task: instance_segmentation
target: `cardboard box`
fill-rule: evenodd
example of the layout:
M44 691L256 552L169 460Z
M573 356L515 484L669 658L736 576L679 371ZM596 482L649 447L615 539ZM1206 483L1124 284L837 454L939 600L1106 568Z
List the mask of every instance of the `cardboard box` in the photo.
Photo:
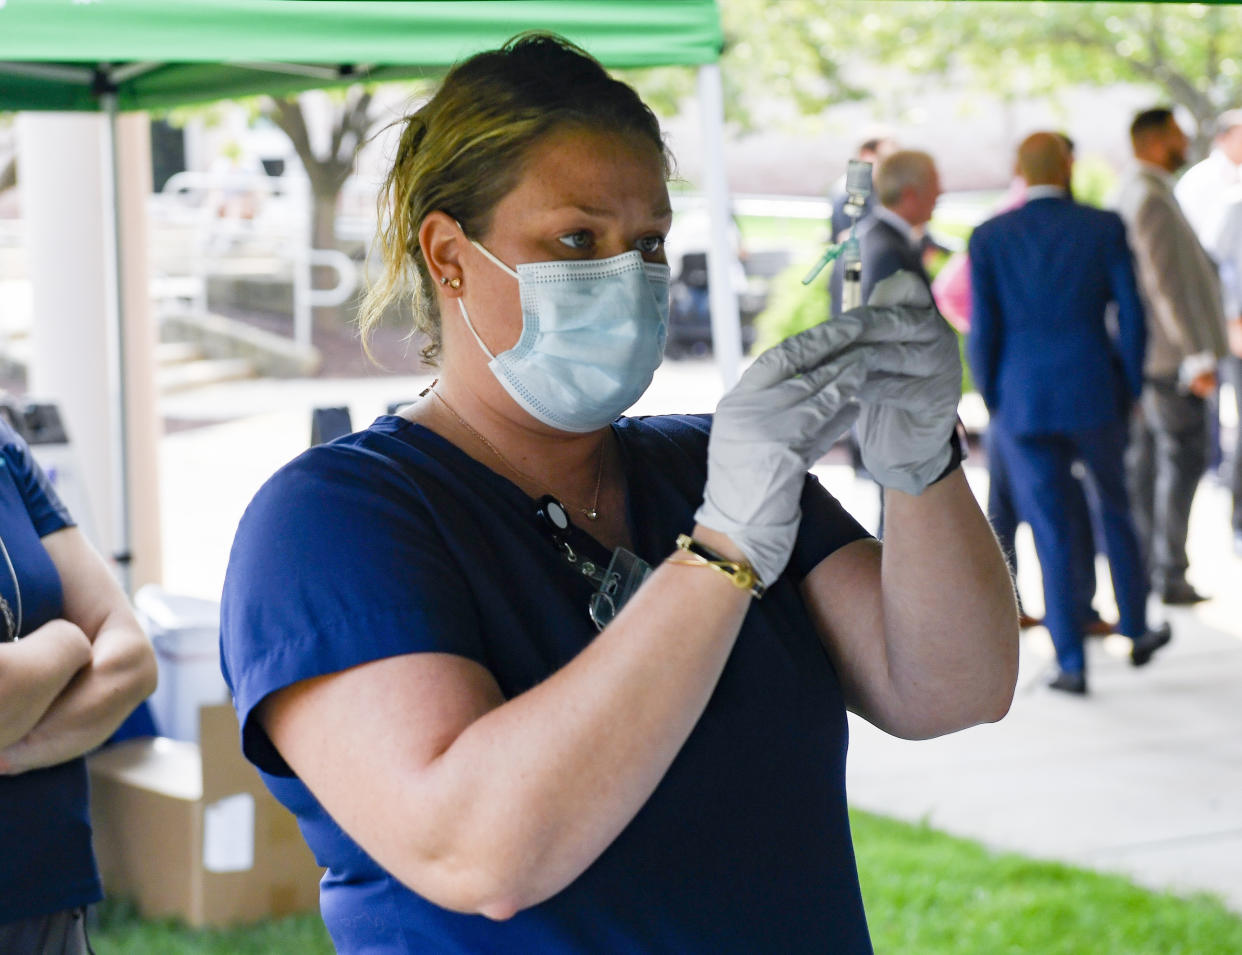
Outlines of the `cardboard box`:
M272 797L240 751L237 719L229 703L200 709L200 743L156 737L129 740L96 753L88 759L91 782L91 812L96 852L106 894L133 899L144 917L176 916L193 926L226 926L318 908L318 884L322 872L303 840L292 815Z

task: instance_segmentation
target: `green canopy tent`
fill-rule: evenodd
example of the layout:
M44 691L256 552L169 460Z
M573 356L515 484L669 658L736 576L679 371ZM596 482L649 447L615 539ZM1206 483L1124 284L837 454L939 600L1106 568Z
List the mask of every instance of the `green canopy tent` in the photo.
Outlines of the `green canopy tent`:
M334 0L42 0L8 0L0 5L0 109L107 110L110 95L120 110L151 109L263 93L280 96L323 85L407 78L451 63L529 28L553 29L579 43L607 65L618 68L712 63L718 58L722 40L715 0Z
M117 113L259 94L287 95L308 89L427 75L526 29L548 29L563 34L613 68L677 65L698 66L708 161L705 177L715 228L710 258L713 328L725 380L734 378L741 355L736 303L728 276L726 237L727 196L722 167L721 95L716 64L723 42L715 0L173 0L0 0L0 110L97 111L107 115L111 148L105 150L105 193L115 202L117 187L115 135ZM113 359L110 398L114 462L113 549L128 586L130 513L121 281L107 307ZM115 207L107 217L115 234L99 237L112 251L111 270L119 276L121 237Z

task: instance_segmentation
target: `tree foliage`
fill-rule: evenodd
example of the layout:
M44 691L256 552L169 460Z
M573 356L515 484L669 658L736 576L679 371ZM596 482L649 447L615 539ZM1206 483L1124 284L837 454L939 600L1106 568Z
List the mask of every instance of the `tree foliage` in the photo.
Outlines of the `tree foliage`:
M1194 117L1203 136L1209 135L1218 112L1242 103L1242 8L1216 5L1059 2L978 2L935 0L876 3L851 0L721 0L727 47L722 64L734 117L753 124L757 108L780 97L811 114L835 103L870 98L899 102L932 82L972 83L1008 96L1042 95L1070 84L1140 83L1155 88L1171 104L1183 107Z
M370 110L374 91L364 86L350 87L342 99L335 100L329 142L325 151L317 151L312 143L307 121L299 98L265 99L263 111L289 138L306 171L314 195L335 200L353 169L357 153L375 120Z

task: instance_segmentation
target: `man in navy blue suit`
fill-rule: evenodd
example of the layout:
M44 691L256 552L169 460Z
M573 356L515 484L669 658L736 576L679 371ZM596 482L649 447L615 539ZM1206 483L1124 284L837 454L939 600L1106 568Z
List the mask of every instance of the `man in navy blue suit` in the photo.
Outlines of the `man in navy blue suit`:
M1123 464L1129 410L1141 391L1146 337L1145 318L1123 222L1116 214L1080 205L1069 197L1070 157L1063 138L1053 133L1034 133L1018 147L1018 171L1028 186L1026 204L981 224L971 236L972 322L967 351L975 381L991 414L996 438L1008 463L1019 513L1031 526L1043 574L1046 618L1060 668L1050 687L1079 695L1087 690L1080 601L1071 571L1073 532L1066 517L1075 460L1086 465L1098 493L1100 520L1120 616L1119 631L1132 639L1131 663L1141 667L1170 639L1169 628L1148 629L1146 615L1148 584L1128 502ZM1110 334L1107 314L1116 306L1116 334Z

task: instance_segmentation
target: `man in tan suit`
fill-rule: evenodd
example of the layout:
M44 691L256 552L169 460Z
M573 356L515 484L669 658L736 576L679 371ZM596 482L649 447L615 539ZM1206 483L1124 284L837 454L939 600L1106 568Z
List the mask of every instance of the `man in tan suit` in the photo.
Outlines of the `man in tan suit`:
M1169 109L1157 108L1138 113L1130 128L1136 167L1122 184L1115 206L1125 221L1147 307L1148 341L1141 406L1126 460L1136 527L1144 547L1153 588L1166 604L1189 604L1204 599L1186 580L1188 561L1185 547L1191 502L1207 461L1207 411L1204 399L1216 389L1216 363L1226 350L1222 297L1216 269L1182 212L1173 193L1171 175L1185 165L1187 140Z

